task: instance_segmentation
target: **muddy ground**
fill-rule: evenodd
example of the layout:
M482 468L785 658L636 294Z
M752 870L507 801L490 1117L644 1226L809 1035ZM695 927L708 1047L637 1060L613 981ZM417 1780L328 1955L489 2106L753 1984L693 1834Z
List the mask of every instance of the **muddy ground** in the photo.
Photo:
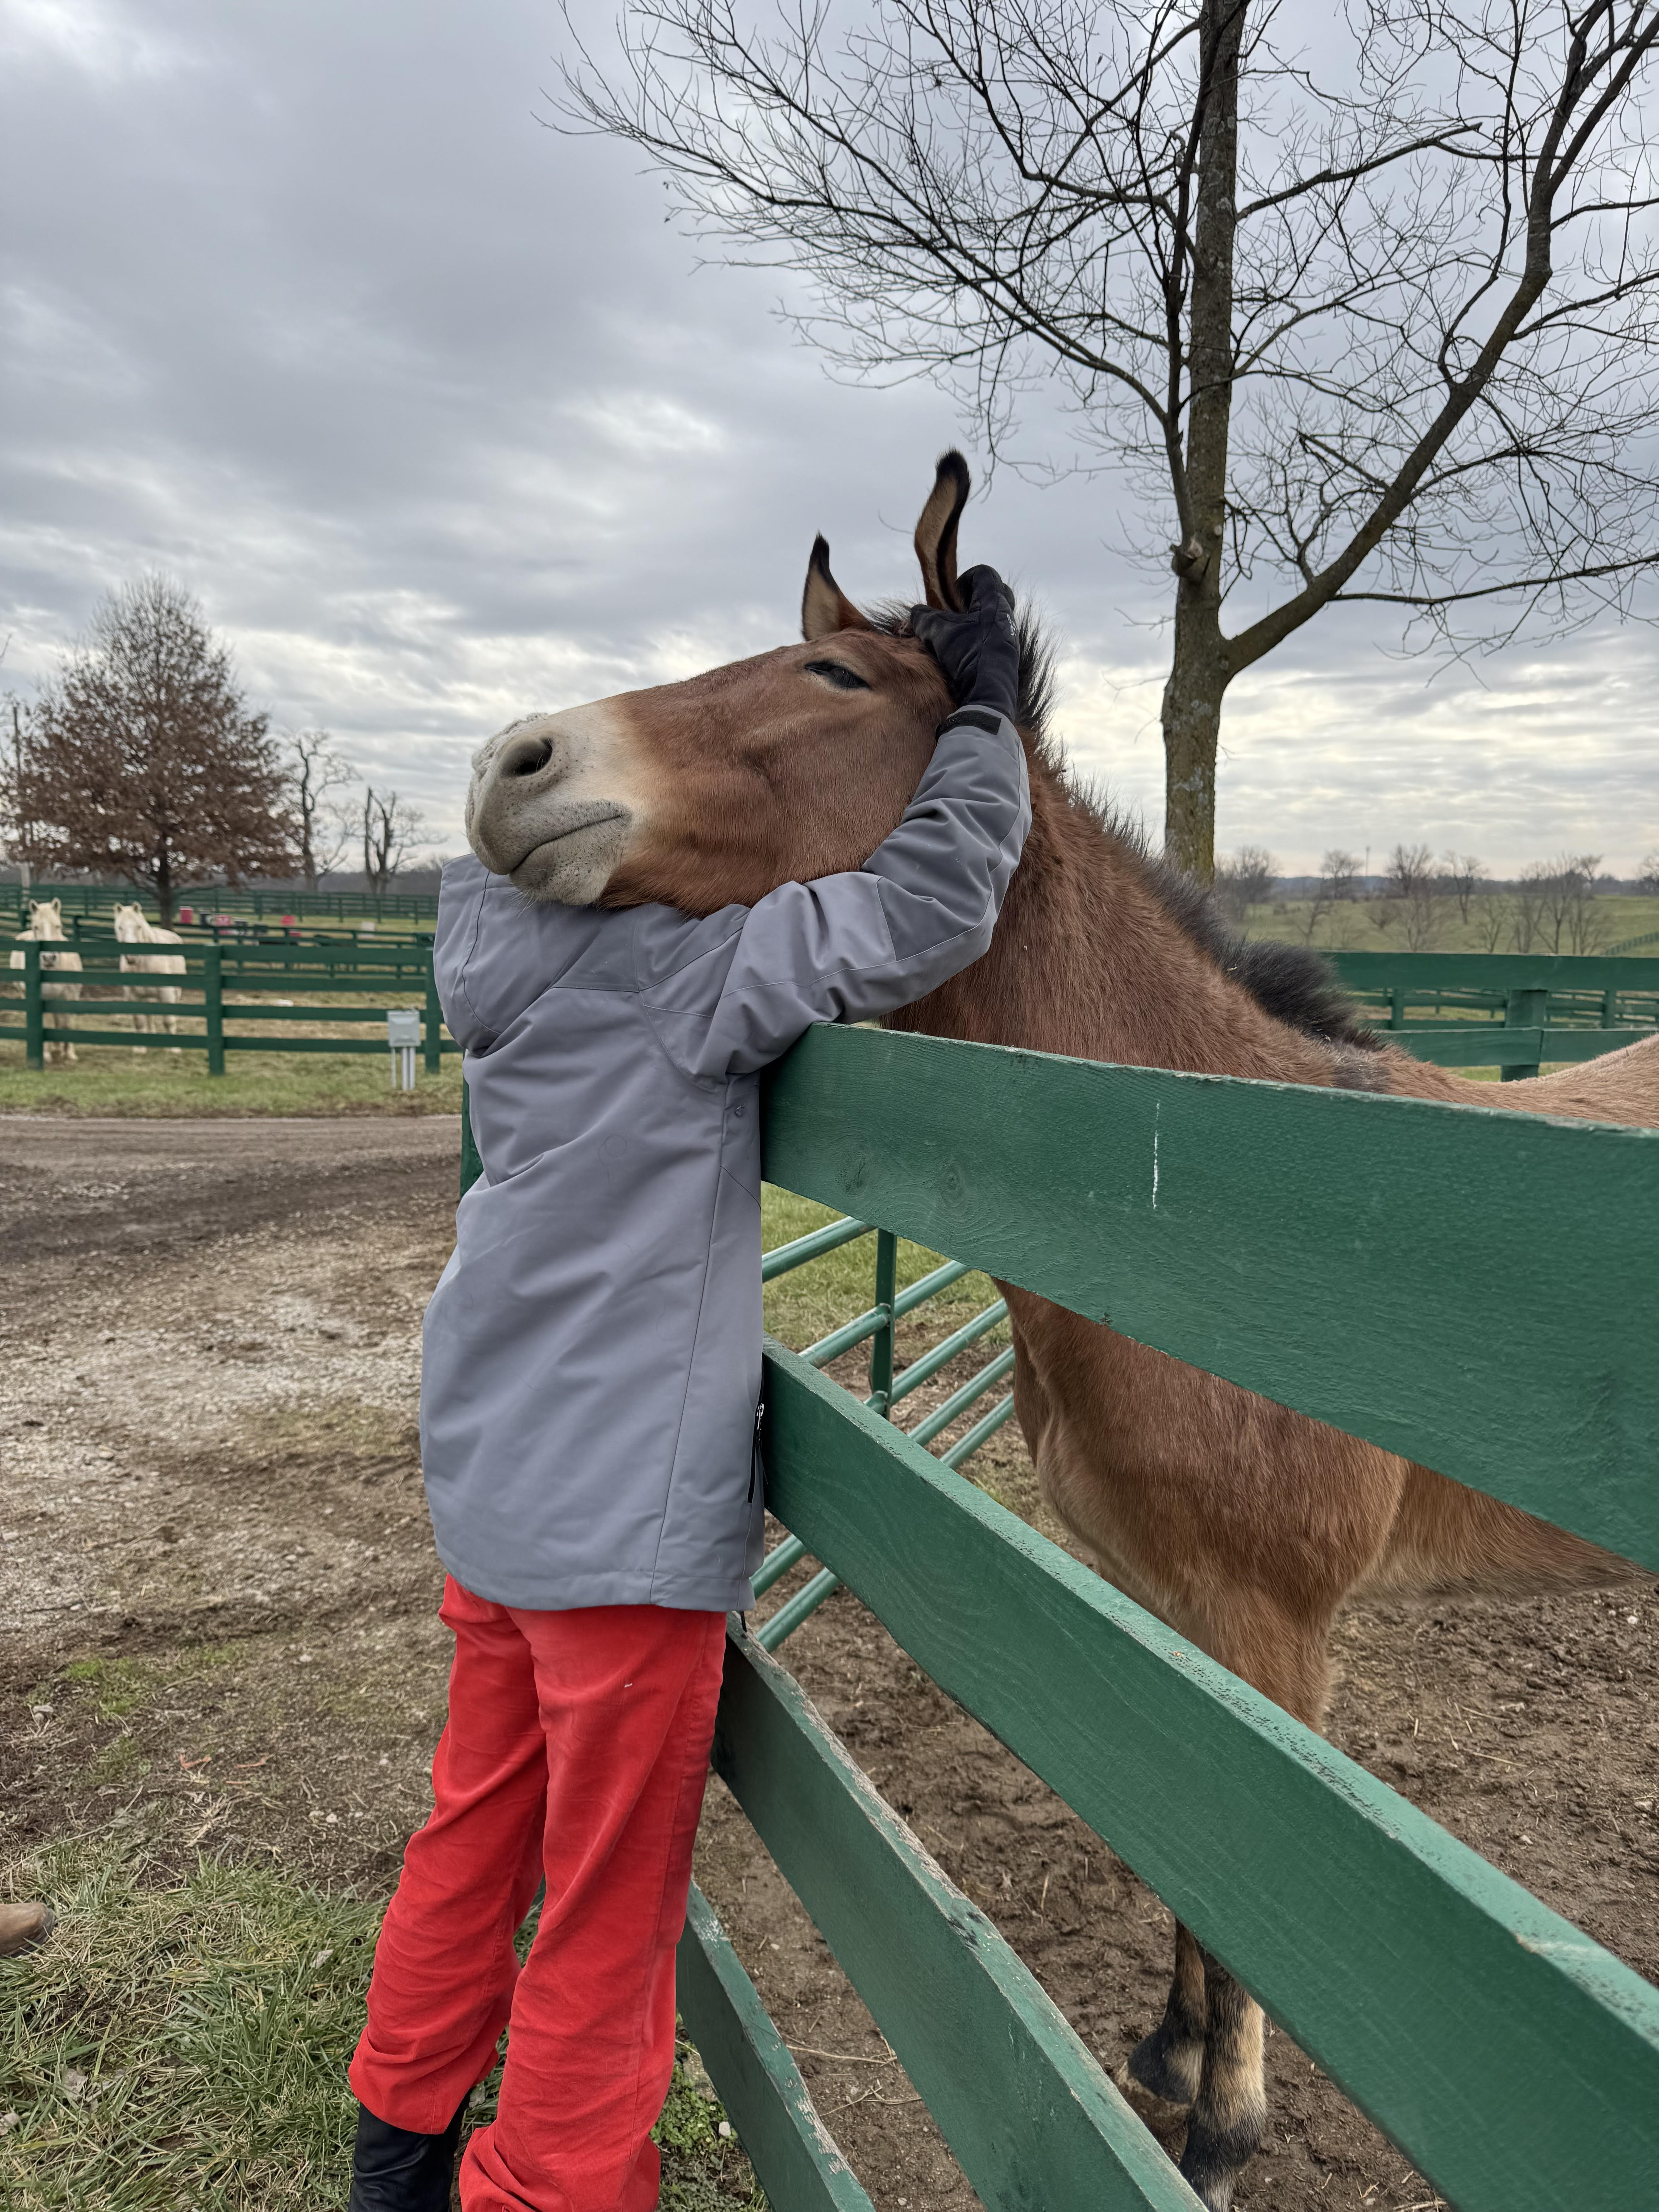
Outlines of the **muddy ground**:
M419 1315L448 1248L457 1124L438 1117L413 1122L0 1120L0 1852L70 1832L125 1827L177 1856L219 1848L369 1893L386 1889L426 1799L425 1770L443 1713L446 1650L434 1613L440 1586L419 1486L415 1422ZM1346 1750L1650 1977L1659 1978L1659 1592L1638 1590L1498 1610L1478 1605L1358 1613L1342 1625L1334 1737ZM950 1872L995 1921L1111 2069L1161 2008L1170 1921L1159 1905L1044 1787L922 1677L849 1595L841 1593L787 1646L789 1662L867 1771ZM880 2208L967 2207L975 2201L868 2018L719 1784L706 1809L698 1873L792 2045L826 2116ZM1282 2033L1271 2039L1272 2143L1238 2191L1241 2208L1432 2207L1434 2195ZM1046 1526L1023 1449L1006 1429L974 1468L1007 1504ZM1150 2124L1178 2148L1179 2118L1142 2100Z

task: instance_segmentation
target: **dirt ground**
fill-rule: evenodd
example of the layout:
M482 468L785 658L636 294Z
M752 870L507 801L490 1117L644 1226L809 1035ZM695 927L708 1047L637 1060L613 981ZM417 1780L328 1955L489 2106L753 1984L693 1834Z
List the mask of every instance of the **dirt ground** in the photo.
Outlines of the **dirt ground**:
M420 1492L415 1425L420 1314L451 1240L458 1125L437 1116L410 1121L179 1122L0 1117L0 1855L66 1833L125 1828L179 1857L218 1849L372 1896L389 1886L403 1838L424 1814L427 1765L444 1710L445 1640L434 1616L440 1583ZM1358 1612L1339 1631L1343 1675L1332 1732L1342 1747L1650 1977L1659 1977L1659 1590L1524 1605ZM1109 2069L1160 2011L1170 1930L1164 1910L1048 1790L923 1678L850 1595L842 1592L786 1647L788 1662L878 1786L1013 1943ZM880 2212L976 2202L859 2002L719 1784L705 1814L697 1871ZM1435 2196L1282 2033L1270 2040L1272 2142L1239 2189L1240 2208L1433 2207ZM1010 1427L972 1466L1005 1502L1046 1526L1024 1451ZM1161 2139L1179 2148L1179 2118L1139 2100Z

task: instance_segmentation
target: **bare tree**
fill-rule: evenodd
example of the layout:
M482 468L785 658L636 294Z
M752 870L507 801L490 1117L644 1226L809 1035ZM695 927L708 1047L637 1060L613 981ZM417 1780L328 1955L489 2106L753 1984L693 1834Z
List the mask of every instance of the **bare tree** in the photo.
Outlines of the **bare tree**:
M366 788L362 815L363 869L367 888L378 896L384 894L397 874L407 865L425 826L422 815L392 788L379 792L371 787Z
M1426 844L1398 844L1395 847L1384 873L1389 896L1378 906L1387 905L1390 921L1396 916L1402 919L1407 947L1413 951L1430 949L1438 934L1443 914L1439 880L1435 874L1431 850Z
M1278 872L1278 863L1273 855L1263 848L1248 846L1241 847L1231 861L1218 865L1214 881L1223 911L1241 926L1247 921L1249 908L1270 898Z
M1312 945L1325 918L1335 908L1352 902L1356 878L1361 864L1358 857L1340 848L1332 848L1324 854L1308 912L1300 927L1304 942Z
M307 888L315 890L320 878L336 866L356 830L356 811L341 805L337 794L357 780L354 772L332 750L333 740L328 731L319 729L299 732L289 738L289 783L293 796L301 872Z
M1426 844L1395 845L1384 873L1392 896L1402 900L1411 900L1432 877L1432 856Z
M742 0L627 0L622 61L606 74L575 44L562 112L568 124L621 135L665 170L682 215L736 260L794 265L821 304L801 325L843 366L945 380L976 413L994 451L1011 449L1023 391L1056 380L1079 421L1079 468L1112 467L1133 495L1122 511L1133 553L1149 562L1171 538L1173 654L1164 699L1167 850L1180 866L1212 876L1217 741L1225 689L1332 603L1362 600L1392 608L1412 640L1491 644L1531 620L1562 629L1629 605L1632 580L1650 563L1659 487L1631 449L1659 417L1652 291L1659 270L1643 100L1659 26L1655 0L1372 0L1321 19L1318 59L1280 47L1270 0L779 0L769 30Z
M1471 915L1480 949L1489 953L1497 953L1506 934L1511 933L1513 920L1513 902L1508 894L1489 887L1475 896L1471 903Z
M27 883L29 866L22 849L29 842L29 824L19 810L19 798L23 787L25 708L15 693L7 692L4 701L9 734L9 751L3 767L0 767L0 825L6 827L8 855L16 860Z
M1645 855L1638 867L1638 887L1639 894L1645 896L1659 896L1659 850Z
M1510 900L1510 927L1512 950L1519 953L1531 952L1542 938L1547 906L1552 892L1550 864L1534 861L1523 869L1513 885Z
M1528 884L1537 904L1536 942L1547 944L1552 952L1586 953L1596 950L1611 933L1607 908L1596 896L1595 879L1601 856L1563 854L1548 863L1539 863L1528 872Z
M191 884L289 872L294 863L294 833L284 774L263 713L249 712L225 648L214 641L196 602L173 581L151 574L109 595L97 611L88 638L18 722L18 752L5 797L18 855L40 869L67 868L121 875L155 898L164 922L171 921L177 892Z
M1319 880L1328 902L1334 904L1351 902L1354 896L1356 882L1361 866L1360 857L1340 848L1330 848L1322 857Z
M1477 856L1447 850L1442 856L1443 878L1448 895L1456 900L1461 921L1466 925L1469 922L1472 905L1486 880L1484 866Z

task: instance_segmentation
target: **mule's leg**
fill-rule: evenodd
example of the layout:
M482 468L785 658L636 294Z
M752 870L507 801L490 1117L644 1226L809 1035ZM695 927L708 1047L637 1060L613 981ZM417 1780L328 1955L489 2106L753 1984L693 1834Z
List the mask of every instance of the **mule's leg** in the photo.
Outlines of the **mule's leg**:
M1212 1955L1201 1954L1206 2013L1201 2073L1179 2170L1209 2212L1228 2212L1238 2173L1259 2148L1265 2132L1267 2115L1263 2062L1263 2016L1261 2008Z
M1202 2064L1179 2170L1209 2212L1230 2212L1237 2178L1261 2142L1267 2118L1264 2075L1264 2024L1261 2008L1212 1954L1200 1951L1205 2013ZM1329 1687L1328 1632L1334 1605L1294 1620L1267 1601L1251 1602L1236 1592L1227 1620L1208 1640L1213 1655L1292 1715L1316 1729L1323 1718Z
M1176 1923L1174 1971L1164 2016L1158 2026L1135 2046L1127 2061L1128 2073L1141 2087L1174 2105L1190 2106L1199 2093L1206 2038L1205 1958L1195 1939L1182 1923Z

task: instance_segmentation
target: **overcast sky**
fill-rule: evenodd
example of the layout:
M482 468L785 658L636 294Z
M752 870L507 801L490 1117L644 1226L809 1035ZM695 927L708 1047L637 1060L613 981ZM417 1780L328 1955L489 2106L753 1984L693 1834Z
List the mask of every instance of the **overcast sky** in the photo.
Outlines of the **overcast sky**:
M247 691L285 729L324 724L359 771L416 799L441 850L455 850L469 753L507 718L690 672L792 638L812 532L829 534L840 581L856 598L912 591L908 534L941 447L975 440L950 403L928 386L854 389L833 382L775 317L778 276L707 266L665 217L663 188L613 144L562 137L544 126L563 26L551 0L347 9L314 0L5 0L0 20L3 321L0 396L0 678L26 694L84 627L102 591L148 565L185 581L232 643ZM1371 610L1329 615L1232 690L1225 709L1218 841L1263 844L1297 869L1335 843L1379 857L1398 838L1474 851L1504 872L1565 847L1600 852L1621 873L1659 843L1653 735L1659 634L1638 626L1507 654L1470 676L1399 661ZM1042 601L1062 646L1061 732L1076 757L1157 827L1162 810L1158 709L1165 585L1108 550L1122 535L1109 485L1078 480L1045 489L1003 471L969 513L964 557L993 559ZM1065 424L1036 417L1030 447L1064 450Z

